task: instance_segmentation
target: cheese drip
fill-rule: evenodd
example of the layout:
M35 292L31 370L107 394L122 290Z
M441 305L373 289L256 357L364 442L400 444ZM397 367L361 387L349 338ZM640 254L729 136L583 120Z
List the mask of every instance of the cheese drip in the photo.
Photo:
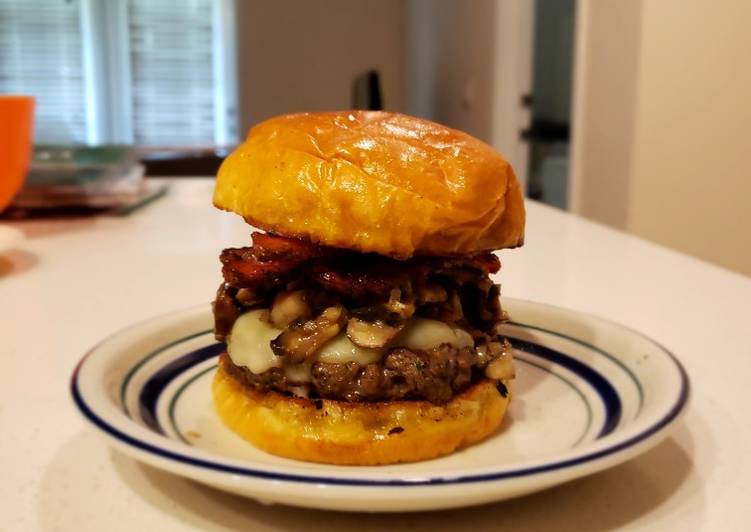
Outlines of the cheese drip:
M386 346L382 348L363 348L352 343L343 331L321 347L314 356L315 361L327 363L344 363L353 362L363 365L378 362L389 349L396 347L404 347L415 350L426 350L445 343L458 348L474 346L473 337L464 330L439 321L421 318L413 318L408 322L403 331ZM280 334L280 330L273 327L268 321L268 310L254 310L241 315L235 322L228 340L228 353L234 364L248 368L253 374L259 374L275 367L283 367L281 358L276 356L271 349L270 342ZM310 363L284 367L288 377L298 382L306 382L310 380Z

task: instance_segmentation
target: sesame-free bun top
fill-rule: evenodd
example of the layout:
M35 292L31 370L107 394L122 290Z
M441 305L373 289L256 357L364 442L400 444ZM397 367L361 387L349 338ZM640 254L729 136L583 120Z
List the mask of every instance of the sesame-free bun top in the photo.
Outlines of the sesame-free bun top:
M264 121L253 128L246 139L223 163L218 174L213 199L216 207L239 214L255 227L287 236L307 238L319 244L405 258L417 253L439 255L466 253L523 245L525 212L519 184L509 163L488 145L469 135L433 122L397 113L352 111L284 115Z

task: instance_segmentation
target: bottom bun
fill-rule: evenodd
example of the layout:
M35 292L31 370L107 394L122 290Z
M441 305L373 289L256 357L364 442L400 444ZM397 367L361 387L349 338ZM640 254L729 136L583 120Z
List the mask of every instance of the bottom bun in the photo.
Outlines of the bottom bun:
M223 369L228 357L224 356L213 381L213 398L217 413L228 427L258 448L275 455L307 461L345 465L371 465L418 461L446 455L459 448L481 440L496 430L501 423L510 399L510 391L504 396L492 380L484 380L471 386L444 405L436 405L426 401L401 401L370 403L355 403L333 400L290 397L272 391L260 392L241 383Z

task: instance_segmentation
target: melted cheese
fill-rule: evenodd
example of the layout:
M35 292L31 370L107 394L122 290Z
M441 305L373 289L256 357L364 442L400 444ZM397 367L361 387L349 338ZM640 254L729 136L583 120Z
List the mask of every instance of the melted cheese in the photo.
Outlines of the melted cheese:
M416 350L426 350L441 344L447 343L459 348L473 346L474 342L470 334L459 328L450 326L440 321L421 318L413 318L404 329L386 348L364 348L353 344L343 332L322 346L315 356L316 361L328 363L340 363L355 362L362 365L378 362L387 350L394 347L405 347ZM282 332L268 324L268 310L253 310L240 316L233 326L228 342L228 353L234 364L247 367L251 372L257 374L262 373L274 367L282 367L282 360L274 354L268 344ZM302 383L310 381L310 364L301 364L285 367L285 371L289 379Z
M381 348L366 348L355 345L348 338L345 333L341 333L319 348L321 349L316 353L316 360L327 363L340 363L355 362L361 365L365 365L379 361L387 349Z
M228 340L227 349L230 357L235 365L247 367L252 373L260 374L274 367L282 367L282 360L274 355L269 343L279 335L280 331L272 327L267 321L268 310L253 310L239 316L235 322Z
M312 378L311 372L312 362L307 363L286 365L285 370L286 377L292 382L299 383L311 382Z
M392 346L403 346L415 350L426 350L444 343L447 343L455 347L460 348L474 346L474 342L472 336L467 332L462 329L456 327L452 327L445 323L440 321L421 318L413 318L399 335L393 341Z

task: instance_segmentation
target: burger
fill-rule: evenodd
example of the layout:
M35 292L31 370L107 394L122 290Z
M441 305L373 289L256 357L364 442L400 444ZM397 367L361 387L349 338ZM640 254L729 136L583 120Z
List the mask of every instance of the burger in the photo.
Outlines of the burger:
M346 111L284 115L254 126L245 141L223 162L217 177L213 199L215 207L241 215L250 226L250 245L221 251L222 281L213 304L216 339L227 344L212 385L214 407L225 425L258 448L283 457L323 463L369 465L416 461L437 457L483 439L498 429L511 398L512 350L500 327L506 318L499 299L500 288L491 278L501 267L494 250L523 245L525 214L521 190L510 164L488 145L466 134L429 121L395 113Z

